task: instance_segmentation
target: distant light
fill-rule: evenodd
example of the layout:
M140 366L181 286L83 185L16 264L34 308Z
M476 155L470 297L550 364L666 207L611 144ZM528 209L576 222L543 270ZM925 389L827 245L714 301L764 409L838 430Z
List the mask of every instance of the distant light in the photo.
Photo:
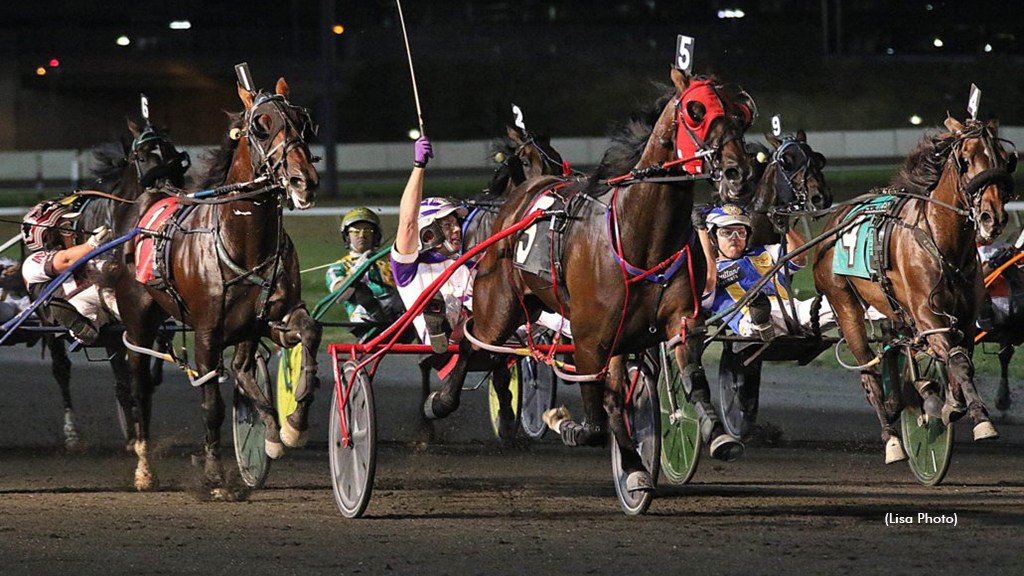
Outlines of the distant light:
M931 3L925 5L926 12L927 11L931 11L935 8L934 7Z
M60 66L60 63L58 59L54 58L49 61L49 66L55 68Z
M341 24L337 24L332 27L333 34L339 35L343 34L345 30L344 26L340 25Z
M938 48L944 47L944 43L941 38L936 37L933 41L933 45Z
M414 140L415 140L419 139L421 135L420 131L416 128L413 128L408 131L407 136L408 134L409 139Z
M190 20L177 20L169 22L169 28L173 30L189 30L192 26Z
M896 52L895 51L892 47L888 47L885 51L887 55L892 55Z
M41 66L36 69L35 73L39 76L45 76L47 72L45 68Z
M984 51L987 53L992 52L993 48L992 45L987 43L984 47Z
M921 124L923 120L922 119L919 115L915 114L909 118L909 120L911 124L916 126Z
M116 40L116 44L120 46L128 46L131 42L129 38L125 35L120 35Z
M717 14L719 19L726 19L743 18L745 15L744 11L740 9L726 9L724 10L719 10Z

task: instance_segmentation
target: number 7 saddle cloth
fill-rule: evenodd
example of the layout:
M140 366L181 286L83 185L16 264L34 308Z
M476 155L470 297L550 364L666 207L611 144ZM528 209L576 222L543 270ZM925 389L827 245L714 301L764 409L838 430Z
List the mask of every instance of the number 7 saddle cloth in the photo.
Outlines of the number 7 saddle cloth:
M880 274L890 267L890 241L892 230L898 218L898 214L908 198L886 195L857 204L843 219L843 223L849 223L860 219L860 224L854 225L839 235L834 247L832 269L835 274L877 280Z

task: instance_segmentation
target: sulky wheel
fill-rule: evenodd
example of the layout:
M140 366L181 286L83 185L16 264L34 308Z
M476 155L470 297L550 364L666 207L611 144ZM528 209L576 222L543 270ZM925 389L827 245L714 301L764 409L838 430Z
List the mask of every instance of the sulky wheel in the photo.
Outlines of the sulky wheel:
M906 355L901 351L888 353L883 359L882 366L883 389L888 394L894 381L899 378L905 406L901 414L901 431L909 465L917 480L926 486L934 486L942 481L949 468L953 446L953 425L945 426L939 418L927 417L922 408L922 400L914 385L910 368L906 363ZM932 357L924 354L917 354L916 359L919 379L935 381L940 394L945 392L948 383L944 365Z
M276 378L276 390L275 399L279 425L284 426L285 419L294 412L297 407L295 392L300 377L302 366L302 356L301 345L297 345L291 348L281 348L279 354L280 358Z
M234 386L234 396L232 418L235 454L241 478L249 487L258 488L263 486L269 471L271 460L266 454L265 435L265 425L259 414L255 402ZM266 360L257 353L256 360L256 382L265 395L270 395L270 380Z
M509 387L512 397L511 404L515 419L511 428L510 433L514 436L515 429L519 426L521 393L520 370L523 362L519 361L510 368L511 376ZM493 374L487 376L488 401L489 415L493 433L497 439L504 440L499 429L500 425L500 419L499 415L500 403L493 384Z
M661 433L661 465L664 476L672 484L683 484L689 481L696 472L701 452L701 440L699 420L694 405L687 401L683 387L681 375L673 355L663 343L659 349L660 369L658 381L658 390Z
M531 357L527 357L518 362L521 400L520 418L522 427L528 437L535 440L540 440L545 434L548 428L542 418L543 414L555 405L557 392L557 380L553 368ZM537 342L543 344L551 344L551 339L545 335L537 338Z
M624 412L627 428L639 452L644 466L650 472L652 480L656 482L659 474L661 445L659 408L655 384L657 377L657 367L651 358L643 354L638 361L627 361L625 389L626 398ZM652 490L629 492L626 487L628 476L622 468L621 456L617 443L612 434L612 469L615 488L622 510L628 515L641 515L648 509L654 495Z
M738 438L745 438L751 433L751 428L757 417L761 376L761 362L754 362L747 367L742 364L743 357L734 351L732 344L727 342L723 344L719 368L719 382L720 406L723 425L728 433Z
M343 368L342 392L349 390L347 399L340 410L344 413L348 439L347 445L343 439L341 419L339 415L339 398L336 391L332 400L329 435L329 456L332 484L336 502L342 514L348 518L358 518L363 514L370 500L375 474L377 443L374 399L370 380L365 371L360 370L353 380L356 364L352 361L347 361Z

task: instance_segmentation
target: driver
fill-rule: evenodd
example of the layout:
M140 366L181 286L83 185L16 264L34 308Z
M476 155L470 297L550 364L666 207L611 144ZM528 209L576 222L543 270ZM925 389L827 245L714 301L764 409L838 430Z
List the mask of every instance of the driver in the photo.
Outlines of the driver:
M87 241L80 244L75 244L78 234L70 221L73 216L66 207L56 202L44 201L32 208L23 219L22 236L25 247L30 253L22 267L22 275L31 296L36 299L49 283L111 237L111 231L105 226L101 226L91 234ZM98 286L90 279L87 269L83 266L74 271L61 285L48 305L44 307L43 314L47 319L67 328L73 337L87 345L94 344L99 336L99 328L111 320L102 302Z

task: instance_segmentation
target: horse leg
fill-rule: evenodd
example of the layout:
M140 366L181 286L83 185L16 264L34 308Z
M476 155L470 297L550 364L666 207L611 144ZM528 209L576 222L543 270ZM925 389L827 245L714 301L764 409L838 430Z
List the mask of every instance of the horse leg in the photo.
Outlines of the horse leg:
M998 356L1001 368L1001 375L996 397L996 408L1001 411L1006 411L1010 409L1012 401L1009 385L1009 365L1014 353L1014 347L1008 343L1000 343L1002 347L999 352Z
M675 358L680 370L684 392L688 401L694 405L699 419L702 438L709 444L710 456L725 461L733 461L741 456L746 448L739 439L726 432L711 401L711 391L702 363L704 329L703 318L699 318L687 319L683 328L686 332L685 342L675 348Z
M885 446L885 463L890 464L908 459L895 425L899 412L898 392L894 386L893 395L898 399L888 402L882 399L884 395L878 372L870 368L865 368L860 371L862 386L869 404L874 408L881 426L881 438ZM826 294L837 314L840 327L850 349L860 366L866 365L872 362L875 356L868 345L867 332L864 321L864 308L851 292L842 290Z
M204 480L206 485L214 493L223 488L223 476L220 458L220 443L221 429L224 419L224 405L220 389L219 379L214 378L201 385L203 394L202 411L206 429L204 447ZM195 360L199 375L202 376L219 367L222 348L219 341L210 329L195 328Z
M128 445L133 448L138 460L133 481L137 490L144 491L152 489L156 484L156 478L151 470L148 458L148 442L151 411L152 383L150 379L149 356L129 351L128 358L128 365L131 375L131 392L129 402L122 401L122 406L128 406L126 414L131 427L130 435L135 441ZM151 325L135 324L127 321L127 316L123 316L129 340L134 344L144 347L150 347L155 337L156 328Z
M135 425L131 384L131 370L128 362L125 347L109 344L106 348L115 380L115 395L126 421L125 431L127 435L126 439L128 452L133 451L135 442Z
M967 405L967 411L970 415L974 424L973 434L974 440L995 439L1000 436L992 424L983 400L977 391L974 381L974 368L971 356L972 351L963 346L952 346L948 333L938 333L927 336L927 341L939 360L945 362L949 383L946 403L943 408L942 417L945 424L962 417L962 411L957 409L956 401L950 403L950 395L955 399L961 394Z
M625 422L623 384L625 377L625 355L619 355L612 358L609 362L605 388L603 397L604 401L604 408L607 415L609 432L614 435L621 459L622 470L627 474L626 488L629 492L654 490L654 484L650 472L646 470L635 444L627 429Z
M76 450L80 445L81 439L76 427L70 391L70 379L71 363L62 339L51 336L47 336L45 340L51 355L51 367L53 375L60 387L63 404L63 429L64 445L67 450Z
M308 438L308 420L309 410L314 398L314 390L320 386L317 376L317 356L322 334L322 328L310 315L304 304L300 305L287 314L281 323L272 326L271 338L282 347L290 348L301 343L302 363L300 377L295 389L296 408L294 412L286 417L280 431L280 439L288 448L300 448L306 445Z
M608 430L608 413L604 406L604 381L579 383L585 415L583 423L576 422L564 406L547 410L543 415L543 419L550 429L559 435L565 446L600 446L606 441ZM598 373L603 367L604 363L595 354L596 347L590 345L584 346L577 338L574 356L577 369L580 374L589 374Z
M265 427L265 452L271 459L277 459L284 455L284 447L281 442L275 408L272 401L259 387L256 377L256 366L255 355L257 351L258 341L244 341L236 345L232 363L237 385L242 392L254 402Z

